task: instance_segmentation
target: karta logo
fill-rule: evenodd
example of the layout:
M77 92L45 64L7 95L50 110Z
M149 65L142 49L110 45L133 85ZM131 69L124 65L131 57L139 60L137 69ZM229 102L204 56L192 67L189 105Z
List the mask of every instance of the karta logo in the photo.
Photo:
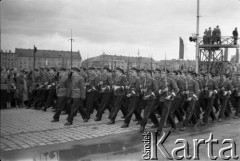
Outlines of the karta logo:
M189 153L189 142L184 139L178 139L173 143L176 145L181 145L169 151L164 147L164 143L171 133L171 131L170 131L166 134L163 132L159 140L157 140L158 132L147 132L143 133L144 139L143 137L144 147L143 155L142 156L144 160L158 160L157 151L158 149L164 158L171 160L176 159L176 160L189 159L198 160L200 159L199 154L199 149L200 145L202 146L206 146L206 152L209 159L214 160L221 159L226 160L233 159L237 160L239 157L236 153L236 143L232 140L234 139L224 139L221 143L223 147L218 151L218 156L215 155L217 154L213 154L214 144L219 144L219 142L217 139L213 139L213 135L211 132L208 139L207 140L203 139L193 139L193 151L191 156Z

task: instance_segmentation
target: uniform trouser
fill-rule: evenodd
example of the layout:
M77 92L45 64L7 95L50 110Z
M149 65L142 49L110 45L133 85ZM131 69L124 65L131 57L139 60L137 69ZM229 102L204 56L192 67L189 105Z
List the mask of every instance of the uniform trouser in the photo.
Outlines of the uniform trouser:
M95 92L92 92L88 93L88 94L86 102L86 110L88 114L88 115L92 114L94 110L94 106L96 106L96 97L95 99L96 93Z
M143 100L142 96L139 96L139 101L137 106L137 110L140 115L142 112L142 111L146 105L146 101L144 100Z
M115 95L114 100L113 109L112 107L110 114L109 112L109 116L108 118L113 121L115 121L117 114L121 108L122 111L124 115L125 113L126 115L127 111L126 112L122 105L124 96L116 96Z
M7 107L6 103L7 101L7 90L1 89L1 107L0 108L2 109Z
M37 105L38 108L41 108L43 105L44 107L44 105L46 101L48 96L49 90L48 90L44 87L42 90L42 91L39 101Z
M64 109L67 102L67 100L66 96L60 96L62 97L58 97L57 100L56 111L53 117L55 120L59 120L60 115L63 109Z
M36 89L36 95L33 102L33 106L36 108L37 105L41 99L41 97L43 90L41 89Z
M190 101L188 101L186 102L187 106L186 112L186 116L183 122L183 126L185 127L187 126L189 121L192 120L192 123L195 124L197 123L197 118L194 111L195 111L195 109L196 101L194 100Z
M214 104L213 105L217 112L218 111L220 110L218 99L219 101L219 97L217 95L214 100Z
M131 119L133 114L135 114L136 118L138 121L142 121L142 118L140 113L137 113L139 112L135 109L137 109L137 105L139 100L139 96L134 96L129 98L128 97L129 102L128 111L127 115L125 116L125 120L124 122L128 124L130 123Z
M79 111L83 119L89 119L89 114L85 111L87 110L84 110L82 102L83 100L80 98L72 98L72 104L70 110L70 112L67 119L68 121L68 122L72 123L73 121L73 119L76 115L77 111Z
M171 113L171 116L172 118L176 116L178 120L178 122L182 122L183 121L183 117L184 116L180 115L179 110L181 102L181 97L177 97L179 98L175 98L173 101L170 113Z
M102 117L102 115L105 109L109 107L108 105L110 102L110 97L111 97L110 93L101 93L100 96L101 98L101 102L97 112L96 117L101 119ZM110 112L110 109L109 110Z
M56 90L55 86L51 86L48 92L48 94L45 105L44 106L46 109L53 105L54 103L54 102L56 95Z
M240 97L233 97L235 98L235 102L236 106L235 107L236 109L235 116L239 116L240 112Z
M169 114L171 110L172 109L170 109L172 105L172 100L165 100L164 102L160 102L160 106L162 110L161 118L158 128L158 132L162 132L162 130L166 121L168 120L172 128L176 128L176 125L172 117L170 116L169 118Z
M31 94L30 92L29 94L29 100L28 105L30 108L33 104L37 94L37 90L36 89L32 90Z
M146 125L149 118L151 118L152 122L156 125L159 125L159 122L155 114L154 113L154 106L158 100L145 100L145 105L147 106L145 106L143 118L141 123L141 127L144 127L144 129Z
M220 98L221 108L220 109L219 118L223 118L227 107L228 99L230 98L226 97L222 97L224 98Z
M211 120L216 120L216 117L213 111L213 108L214 98L204 98L204 101L206 106L204 115L203 120L204 123L208 123L208 120L209 116L213 119Z

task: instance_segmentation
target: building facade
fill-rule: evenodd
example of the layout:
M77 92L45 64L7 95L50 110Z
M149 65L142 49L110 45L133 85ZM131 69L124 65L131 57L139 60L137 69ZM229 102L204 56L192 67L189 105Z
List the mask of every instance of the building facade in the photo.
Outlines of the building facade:
M135 67L139 69L153 69L153 70L157 68L162 69L165 67L171 70L181 69L186 70L186 68L190 68L194 69L195 67L195 61L193 60L174 60L176 59L171 60L167 60L155 61L154 59L145 57L130 57L126 56L110 55L109 55L104 54L99 56L90 58L87 59L82 62L82 66L86 67L97 67L101 68L103 67L107 67L111 69L115 69L116 67L120 67L126 71L128 68Z
M12 68L16 68L17 67L16 60L16 54L12 52L11 51L11 50L7 51L1 51L1 67L10 68L8 69Z
M37 50L37 52L35 54L35 68L46 67L57 67L62 68L60 67L69 68L71 67L71 52L69 51L65 51L47 50ZM16 64L18 69L22 69L24 68L29 69L33 69L34 63L34 56L33 49L21 49L17 48L16 47L15 52L17 59ZM79 51L77 52L72 52L72 66L75 67L80 67L82 59Z

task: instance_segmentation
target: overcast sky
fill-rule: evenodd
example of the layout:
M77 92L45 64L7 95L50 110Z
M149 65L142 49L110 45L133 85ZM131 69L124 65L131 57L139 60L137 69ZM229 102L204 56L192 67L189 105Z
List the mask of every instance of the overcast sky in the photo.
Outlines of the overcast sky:
M107 54L111 54L137 56L138 48L140 51L140 56L151 56L157 60L163 60L166 52L167 59L178 58L179 50L179 37L183 38L185 46L185 59L195 59L195 44L188 40L189 36L196 32L196 16L197 0L67 0L1 0L2 50L15 50L15 48L33 48L34 43L39 49L60 50L70 50L70 44L71 28L73 35L73 50L81 52L83 59L94 56L100 55L103 51ZM233 29L236 27L240 28L240 0L200 0L200 37L205 28L212 27L219 25L223 36L231 36ZM230 50L231 53L235 53L235 50Z

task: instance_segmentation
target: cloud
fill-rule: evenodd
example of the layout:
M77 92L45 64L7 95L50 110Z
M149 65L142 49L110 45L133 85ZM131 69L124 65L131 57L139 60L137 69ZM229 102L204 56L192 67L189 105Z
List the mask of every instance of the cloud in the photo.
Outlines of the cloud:
M3 49L26 48L30 48L35 44L44 49L59 50L69 50L69 40L71 27L73 31L74 44L75 50L81 50L83 55L95 56L100 54L104 50L110 53L126 53L131 52L135 54L139 48L142 52L143 56L148 56L151 52L157 60L162 58L161 54L167 52L170 58L178 58L179 36L182 37L188 48L187 53L188 57L194 59L195 48L193 43L188 42L188 37L196 31L196 1L190 0L128 0L73 0L69 1L59 0L43 0L39 1L29 0L3 0L1 3ZM200 5L200 35L206 27L220 25L223 35L230 35L233 28L239 25L239 15L240 5L238 1L234 0L215 0L209 1L205 0L201 0Z

